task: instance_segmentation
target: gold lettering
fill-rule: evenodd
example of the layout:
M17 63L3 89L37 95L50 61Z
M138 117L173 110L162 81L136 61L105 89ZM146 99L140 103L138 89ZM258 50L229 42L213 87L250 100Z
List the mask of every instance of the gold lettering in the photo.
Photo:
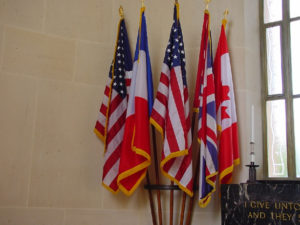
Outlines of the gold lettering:
M248 218L253 218L251 211L250 213L249 211Z
M287 213L282 213L282 219L283 221L287 221L290 220L291 215L290 215Z
M286 213L286 215L288 219L288 221L290 221L292 216L292 214L288 213Z
M253 212L253 218L257 219L258 217L259 219L259 212Z
M293 214L285 213L277 213L271 212L271 218L276 220L285 221L291 221L292 215ZM298 221L300 219L299 215L298 217Z
M286 202L282 202L281 205L282 210L283 209L287 209L288 207Z
M261 201L250 201L250 204L249 204L251 208L256 209L269 209L270 207L270 203L266 201L267 202ZM245 201L245 207L247 207L247 203Z
M255 219L265 219L266 217L266 216L265 212L249 212L248 217L248 218Z
M260 213L259 218L261 219L265 219L266 217L266 216L265 212L260 212L259 215Z
M256 208L256 205L254 201L251 201L250 204L251 208Z
M257 204L259 208L264 208L264 202L258 202Z
M300 203L286 202L276 202L274 203L274 207L275 209L286 210L296 210L294 211L300 210ZM269 208L269 202L264 202L267 204L265 205L268 210Z
M275 218L273 219L280 220L281 220L282 216L281 217L281 213L273 213L275 214Z

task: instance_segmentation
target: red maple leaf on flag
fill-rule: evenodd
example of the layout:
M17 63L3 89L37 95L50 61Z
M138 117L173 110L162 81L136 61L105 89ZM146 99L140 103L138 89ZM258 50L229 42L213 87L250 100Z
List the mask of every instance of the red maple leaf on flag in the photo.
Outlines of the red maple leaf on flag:
M227 86L222 85L222 89L221 100L220 104L225 101L228 100L230 100L229 93L230 89L229 86L225 85ZM225 106L221 106L221 119L231 118L230 117L230 116L226 111L226 109L229 107Z
M221 109L221 118L223 119L230 118L230 116L226 111L226 109L229 107L225 106L222 106Z

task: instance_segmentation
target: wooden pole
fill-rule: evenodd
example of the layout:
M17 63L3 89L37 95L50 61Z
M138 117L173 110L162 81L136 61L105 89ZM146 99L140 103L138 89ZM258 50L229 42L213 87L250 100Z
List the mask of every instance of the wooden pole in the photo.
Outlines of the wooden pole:
M186 200L186 195L188 195L184 192L183 191L182 203L181 208L180 221L180 225L183 225L184 217L185 208Z
M199 175L200 153L199 149L197 147L196 162L196 167L194 173L194 187L196 187L198 182L197 183L198 179L197 179ZM195 194L191 197L190 196L189 202L187 216L185 225L190 225L191 221L192 211L193 207L193 203ZM193 137L195 125L195 118L197 113L195 112L193 112L192 117L192 137ZM192 139L193 141L193 138ZM195 191L195 188L194 189Z
M191 196L193 197L190 197L189 201L188 212L186 221L185 225L190 225L191 221L192 214L192 210L194 201L194 197L195 195ZM196 180L196 182L194 186L198 186L197 185L198 182L197 182L199 174L199 167L200 161L199 156L200 158L199 152L198 150L197 157L198 157L197 160L196 169L195 173L194 180ZM195 188L194 189L195 191Z
M151 189L148 189L149 200L150 204L151 213L153 225L157 225L155 210L154 205L152 193ZM147 184L151 185L149 184L151 184L150 181L149 174L147 170L146 181L147 179Z
M180 225L183 225L184 217L185 208L186 200L186 194L187 193L183 192L181 208L180 221ZM194 197L191 197L189 202L188 211L186 222L186 225L188 225L190 223L191 213L193 206L193 199L192 201L190 200ZM197 113L193 112L192 117L192 139L193 141L195 122L195 118L196 114ZM196 166L197 168L199 163L198 157L199 159L199 155L197 158ZM196 167L196 172L198 170ZM195 176L194 177L195 179Z
M170 215L169 221L170 223L168 224L173 225L173 213L174 197L174 191L172 188L170 191L170 213L169 217ZM172 182L171 180L171 186L175 185L174 184L173 180Z
M153 147L154 161L155 167L155 171L156 185L159 185L159 174L158 163L157 150L156 137L155 130L154 126L151 126L152 130L152 135ZM162 220L162 211L161 204L160 191L158 188L157 193L157 199L158 209L159 225L163 225Z

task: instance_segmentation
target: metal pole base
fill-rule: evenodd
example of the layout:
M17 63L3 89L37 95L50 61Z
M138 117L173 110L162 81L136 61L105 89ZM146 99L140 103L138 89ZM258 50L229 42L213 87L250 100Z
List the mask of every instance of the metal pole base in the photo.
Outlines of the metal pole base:
M247 183L255 183L257 181L256 178L256 167L259 167L259 165L255 165L255 163L253 162L251 162L250 165L246 165L248 168L249 166L249 181L248 179Z

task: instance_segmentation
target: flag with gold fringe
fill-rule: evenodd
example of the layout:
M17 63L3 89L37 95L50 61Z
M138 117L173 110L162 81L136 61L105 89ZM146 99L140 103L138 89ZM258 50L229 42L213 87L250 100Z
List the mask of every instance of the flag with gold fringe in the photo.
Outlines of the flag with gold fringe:
M100 108L94 131L100 139L104 142L105 146L104 164L103 168L102 185L115 194L119 189L117 183L117 178L119 170L120 156L123 138L126 116L127 102L127 94L130 83L130 79L132 68L132 61L129 43L124 18L122 17L119 22L118 31L114 54L112 63L110 67L108 82L105 88L103 101Z
M216 112L215 97L214 75L212 65L212 44L210 30L210 16L208 10L205 10L204 17L202 34L201 47L206 46L200 50L199 59L198 71L203 71L204 74L198 73L197 81L201 82L199 86L199 96L195 95L195 99L199 99L198 132L198 139L200 146L200 152L199 191L199 203L200 207L206 207L209 202L210 202L212 193L216 191L216 177L218 173L218 161L217 138Z
M179 4L176 2L174 9L174 21L172 26L168 45L166 49L160 80L156 97L154 104L150 121L163 136L163 148L160 166L163 174L176 183L184 191L191 196L193 195L192 162L192 157L191 146L192 142L191 131L191 124L189 112L189 100L186 76L185 63L185 55L182 32L179 17Z
M145 7L141 7L139 31L137 40L135 56L129 96L124 135L119 171L118 182L119 188L127 195L131 195L136 189L146 174L148 166L150 165L151 157L150 132L149 131L149 117L151 112L153 101L153 91L152 76L149 52L148 48L147 31L145 13Z
M226 184L231 182L232 178L232 174L234 167L240 163L239 151L238 136L238 130L236 110L232 76L229 53L227 44L227 40L225 32L226 20L225 18L221 27L221 31L220 35L214 63L215 84L216 90L216 101L217 119L217 123L219 135L219 175L220 184Z

